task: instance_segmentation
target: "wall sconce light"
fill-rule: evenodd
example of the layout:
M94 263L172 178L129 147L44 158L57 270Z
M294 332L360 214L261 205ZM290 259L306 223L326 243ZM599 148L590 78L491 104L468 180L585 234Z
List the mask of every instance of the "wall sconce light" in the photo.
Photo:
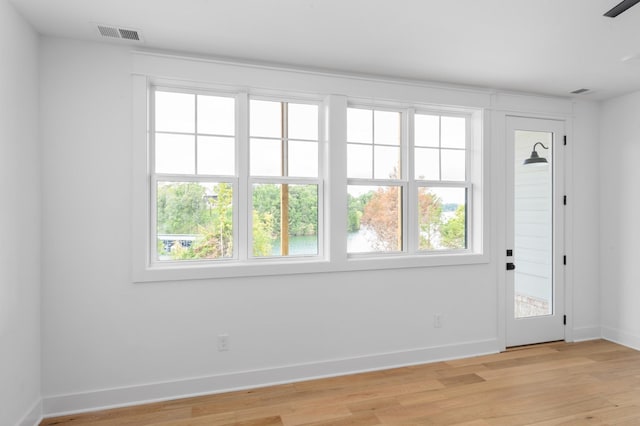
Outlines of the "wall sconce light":
M536 146L539 145L543 148L545 149L549 149L549 148L545 146L540 142L536 142L533 146L533 149L529 158L525 159L523 163L524 165L535 164L547 164L548 162L546 158L542 157L539 156L536 150Z

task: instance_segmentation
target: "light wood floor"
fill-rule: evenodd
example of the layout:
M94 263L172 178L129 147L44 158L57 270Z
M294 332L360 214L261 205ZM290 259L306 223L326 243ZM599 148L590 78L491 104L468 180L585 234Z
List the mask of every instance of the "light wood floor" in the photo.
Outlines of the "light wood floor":
M42 425L161 425L165 426L210 425L461 425L469 426L500 425L640 425L640 352L605 341L599 340L574 344L556 343L514 349L500 354L278 386L69 416L43 420Z

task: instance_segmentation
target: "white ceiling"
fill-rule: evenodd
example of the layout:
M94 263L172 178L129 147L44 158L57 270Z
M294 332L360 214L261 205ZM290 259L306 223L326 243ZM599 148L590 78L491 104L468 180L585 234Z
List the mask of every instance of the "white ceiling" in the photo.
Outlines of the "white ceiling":
M581 96L592 99L603 99L640 89L640 59L623 62L622 57L640 54L640 3L615 19L601 16L620 0L11 0L24 16L42 34L105 42L97 33L95 22L140 30L145 41L140 46L212 56L411 79L415 79L565 96L574 89L589 88L593 91Z

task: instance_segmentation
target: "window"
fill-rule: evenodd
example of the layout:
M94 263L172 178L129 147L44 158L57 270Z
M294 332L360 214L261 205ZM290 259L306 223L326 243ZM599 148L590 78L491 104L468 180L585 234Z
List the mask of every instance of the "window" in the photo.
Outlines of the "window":
M360 108L347 108L347 128L348 228L347 253L388 252L403 252L404 237L404 215L403 194L406 194L407 184L406 179L402 179L404 172L402 161L404 147L402 133L402 113L397 111L388 111Z
M155 90L154 115L153 185L152 183L155 226L155 261L214 259L229 259L235 256L234 250L235 220L234 197L238 184L235 171L235 98L229 97Z
M349 107L347 113L347 134L348 220L347 252L351 254L385 252L423 253L438 250L463 250L467 248L467 195L471 187L467 169L469 119L465 116L453 116L416 112L412 110L394 111L355 107ZM409 128L408 123L413 123L412 132L403 133L402 128ZM402 163L408 157L408 164Z
M468 223L467 218L467 199L471 189L471 185L468 169L468 152L469 116L449 116L426 113L415 113L414 118L414 138L413 142L414 178L417 189L418 221L418 251L441 250L458 250L467 248Z
M480 109L433 108L425 104L380 101L373 105L369 100L339 94L325 95L251 88L189 83L139 75L134 76L134 197L134 280L152 281L433 266L487 262L488 256L483 250L488 229L483 217L483 183L482 132L483 114Z
M188 92L157 88L153 92L153 137L151 185L153 226L152 245L153 263L165 263L191 261L245 261L259 258L309 256L320 256L320 214L322 183L319 174L319 104L258 99L244 100L245 111L240 110L238 99L244 95L225 95ZM237 129L248 124L249 133L247 141L238 137ZM244 177L239 170L248 170ZM238 117L245 117L243 124Z
M253 213L252 218L252 255L256 257L311 255L319 255L319 193L322 185L318 175L319 153L318 105L255 99L250 99L250 175Z

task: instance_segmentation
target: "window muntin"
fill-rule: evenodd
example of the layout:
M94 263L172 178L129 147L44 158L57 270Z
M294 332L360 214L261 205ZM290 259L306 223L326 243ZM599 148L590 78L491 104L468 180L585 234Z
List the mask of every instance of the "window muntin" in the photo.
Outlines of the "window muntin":
M256 99L250 99L250 172L251 176L277 176L318 178L318 145L319 135L318 131L319 109L317 104L306 104Z
M348 223L347 252L351 254L362 253L382 253L402 252L404 248L405 222L405 210L404 195L407 189L406 181L402 180L403 170L403 153L406 149L402 131L403 113L399 111L356 107L348 107L347 112L347 133Z
M391 111L349 107L347 111L347 177L355 179L399 179L402 174L401 158L402 150L402 139L401 124L402 114L398 111Z
M239 102L243 95L223 95L154 88L152 99L151 197L152 201L152 263L219 260L244 261L254 258L309 256L321 256L320 228L322 183L319 174L319 104L265 99L249 99ZM237 129L244 125L250 132L244 141L237 138ZM248 170L247 176L240 176L238 170ZM247 236L245 241L238 240L241 234Z
M467 117L447 116L423 113L415 113L414 118L414 176L415 180L448 181L455 181L464 182L467 178L467 159L466 155L467 147L468 121Z
M154 172L161 174L200 175L235 175L235 101L233 97L155 90L154 95Z
M470 204L467 200L471 191L468 154L469 117L465 115L449 115L416 111L409 109L399 111L379 110L367 108L349 107L347 115L347 172L348 182L347 253L354 255L401 252L409 254L467 250L469 231L468 217ZM403 123L413 123L413 129L404 137L402 132ZM411 169L402 166L405 149Z
M161 148L150 152L152 204L157 202L159 184L191 183L224 184L229 186L233 204L229 210L233 237L230 244L216 256L201 255L193 260L220 260L245 262L254 258L284 258L275 247L282 236L276 231L272 236L273 250L270 255L260 255L254 248L254 193L257 186L276 186L282 194L283 186L291 188L295 185L311 187L318 198L314 221L306 226L312 229L314 224L316 235L303 235L312 241L302 251L292 250L284 256L320 257L326 246L317 235L321 235L323 184L319 176L322 171L319 144L321 126L318 119L312 126L298 118L291 122L286 119L298 115L319 116L319 104L306 101L285 102L266 98L251 99L246 95L212 95L167 89L155 91L185 109L159 127L152 127L152 149L156 144ZM440 114L436 111L414 112L411 108L398 110L349 107L346 111L348 118L356 110L369 124L355 131L347 125L347 152L365 152L365 161L347 163L343 173L347 174L348 187L345 192L353 197L360 192L356 187L392 192L398 215L390 228L395 237L371 242L366 250L347 249L348 254L413 254L454 250L469 250L472 198L469 164L470 114ZM462 189L464 203L442 200L442 204L455 204L455 212L450 205L443 209L451 217L457 213L457 224L464 223L464 232L451 238L448 228L443 231L447 237L437 236L447 244L420 244L419 191L433 192L442 189ZM262 101L271 107L271 114L266 114L263 121L273 117L280 122L280 127L263 123L263 130L251 133L251 101ZM264 171L251 169L251 157L255 158L259 148L252 149L252 141L267 142L267 151L276 152L279 157ZM158 236L167 237L159 228L157 205L152 205L152 251L152 263L172 260L156 240ZM409 127L417 116L431 117L432 126L428 125ZM152 126L169 112L155 110L152 95ZM417 158L426 151L430 154L432 166L427 168ZM184 248L189 244L188 239L174 239ZM362 170L357 173L349 173L359 165ZM418 137L420 131L431 136ZM419 173L420 166L429 173ZM211 115L219 115L220 119L212 119ZM282 197L277 204L282 205Z
M152 258L154 262L231 259L237 257L234 246L236 227L235 195L237 188L235 165L236 149L236 101L235 97L173 91L157 88L153 91L152 174Z
M469 220L471 185L469 169L469 139L470 117L418 112L413 115L414 129L413 154L414 178L417 189L417 216L418 220L417 237L418 241L417 250L423 252L450 250L467 250L470 224Z
M251 199L251 258L315 256L320 255L320 218L321 207L319 169L319 108L317 104L251 98L249 102L249 140Z

